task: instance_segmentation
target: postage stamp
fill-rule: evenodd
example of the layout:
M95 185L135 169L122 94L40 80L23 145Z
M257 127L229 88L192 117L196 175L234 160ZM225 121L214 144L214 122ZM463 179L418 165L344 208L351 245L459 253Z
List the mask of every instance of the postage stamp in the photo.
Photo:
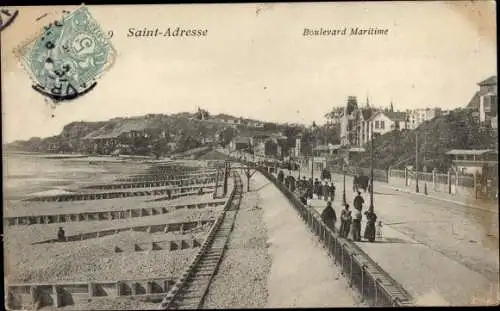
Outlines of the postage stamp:
M92 16L86 7L81 7L60 19L48 25L33 39L18 48L17 54L34 83L33 88L37 91L57 102L74 99L86 93L95 87L99 78L113 65L116 53L107 35Z

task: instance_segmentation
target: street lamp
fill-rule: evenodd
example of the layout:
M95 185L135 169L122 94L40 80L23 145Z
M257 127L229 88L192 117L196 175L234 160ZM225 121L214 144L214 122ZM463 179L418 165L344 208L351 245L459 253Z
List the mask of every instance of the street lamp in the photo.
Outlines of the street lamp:
M343 206L345 206L347 204L346 199L346 164L344 160L342 164L343 178Z
M369 207L372 211L374 208L374 200L373 196L374 180L373 181L374 175L374 169L373 165L374 153L374 148L373 121L371 124L371 128L372 136L371 134L370 154L370 180L371 184L370 191L370 205Z
M419 164L418 159L418 132L419 131L415 130L416 140L416 163L415 167L416 189L416 193L419 193L419 187L418 180L419 182L418 175Z
M312 142L311 146L312 150L311 163L311 175L312 185L314 188L314 154L315 138L314 134L315 132L316 124L313 120L312 127L312 133L311 138L312 136Z

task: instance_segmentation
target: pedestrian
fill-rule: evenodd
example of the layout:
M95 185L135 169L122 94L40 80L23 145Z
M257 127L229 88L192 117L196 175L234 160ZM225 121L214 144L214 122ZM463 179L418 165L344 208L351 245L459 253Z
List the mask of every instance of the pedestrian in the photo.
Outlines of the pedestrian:
M383 225L381 221L378 221L377 226L377 231L376 236L380 241L383 237L383 234L382 229Z
M364 205L364 200L362 196L360 190L359 192L358 190L357 195L354 199L353 204L354 204L354 208L360 210L361 212L362 208L363 203Z
M330 188L327 181L325 181L325 185L324 183L322 191L323 192L323 196L325 201L328 201L329 196Z
M340 232L340 236L344 238L347 238L348 232L349 234L351 220L350 215L351 211L349 209L349 205L347 204L345 204L345 206L343 210L341 212L341 221Z
M293 193L295 191L296 187L296 181L294 176L292 175L290 175L290 182L289 180L290 187L290 191Z
M319 178L316 178L314 184L314 193L319 200L320 195L321 183L318 179Z
M375 224L377 220L377 216L373 210L373 207L370 207L366 213L365 211L365 215L367 219L367 223L365 228L364 237L366 239L371 242L374 242L375 238L376 231Z
M307 198L305 193L304 195L300 196L300 201L305 207L307 204Z
M285 187L288 188L289 188L290 175L287 175L284 180Z
M284 174L282 170L280 170L278 174L278 181L281 183L283 183L284 178Z
M358 191L358 181L359 179L357 175L354 175L353 180L353 191L356 192Z
M330 185L329 189L330 193L331 200L333 203L335 196L335 191L336 189L333 183L333 181Z
M353 241L361 241L361 222L362 218L361 209L359 209L355 208L354 212L354 216L352 222L352 233Z
M65 241L65 232L63 228L61 227L59 227L57 233L57 240L61 242L64 241Z
M335 231L335 225L337 218L336 213L332 206L331 201L328 201L326 207L323 211L321 215L321 218L328 228L329 228L333 231Z

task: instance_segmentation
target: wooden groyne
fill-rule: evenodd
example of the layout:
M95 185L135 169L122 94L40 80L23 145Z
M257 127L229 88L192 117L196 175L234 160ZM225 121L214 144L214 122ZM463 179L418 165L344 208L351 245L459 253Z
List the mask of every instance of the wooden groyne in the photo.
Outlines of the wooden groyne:
M202 228L207 225L212 225L216 220L206 219L208 220L203 220L186 222L170 223L154 225L131 226L113 229L110 229L84 233L68 236L62 241L55 239L51 239L33 243L31 245L50 243L59 243L80 241L108 236L130 231L140 232L155 233L164 232L162 233L177 232L183 234L188 231L198 228Z
M126 182L113 183L101 184L96 184L83 187L81 189L97 189L101 190L114 189L120 189L143 188L161 187L168 186L186 186L198 184L210 183L215 182L215 176L208 176L204 177L197 177L180 179L172 180L156 180L148 181Z
M125 182L152 181L159 181L168 180L173 181L191 178L208 177L212 177L216 175L216 170L208 172L188 174L176 175L165 173L152 173L138 174L123 178L116 179L116 181L121 182L121 181Z
M171 278L150 278L148 279L122 280L83 282L38 283L11 284L6 286L6 306L11 310L36 310L46 306L50 306L58 308L69 305L79 305L92 299L103 298L129 297L146 298L163 297L171 288L175 284L175 280Z
M198 239L181 239L183 240L160 241L155 241L147 243L134 243L126 246L120 245L114 247L114 253L131 252L159 251L172 251L188 249L195 248L199 248L203 242Z
M201 189L203 194L212 192L215 186L212 182L208 184L203 184L181 187L157 189L138 188L134 189L125 189L118 191L90 193L74 193L57 195L32 197L24 200L25 201L61 202L66 201L98 200L104 199L123 198L135 196L148 196L165 195L178 196L194 194L198 193Z
M7 217L4 218L4 224L9 226L20 225L48 224L53 223L63 223L89 221L106 221L139 217L152 216L154 215L165 214L172 210L191 209L201 209L205 208L223 206L226 201L216 201L212 202L207 202L191 204L184 204L160 207L154 207L136 208L120 210L115 210L88 212L83 212L65 213L42 215L31 215Z

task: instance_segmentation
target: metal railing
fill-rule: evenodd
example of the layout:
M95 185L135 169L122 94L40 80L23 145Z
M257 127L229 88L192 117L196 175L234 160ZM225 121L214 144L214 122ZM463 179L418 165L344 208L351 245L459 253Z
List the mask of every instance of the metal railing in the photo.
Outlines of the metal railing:
M411 296L394 280L356 245L349 240L339 237L337 233L325 225L317 211L302 204L295 195L274 177L268 171L272 168L262 167L258 167L259 171L267 178L286 196L300 216L314 234L318 237L333 259L336 264L340 266L343 274L347 279L350 287L355 287L361 294L363 298L370 306L383 307L390 307L411 306L413 305Z

